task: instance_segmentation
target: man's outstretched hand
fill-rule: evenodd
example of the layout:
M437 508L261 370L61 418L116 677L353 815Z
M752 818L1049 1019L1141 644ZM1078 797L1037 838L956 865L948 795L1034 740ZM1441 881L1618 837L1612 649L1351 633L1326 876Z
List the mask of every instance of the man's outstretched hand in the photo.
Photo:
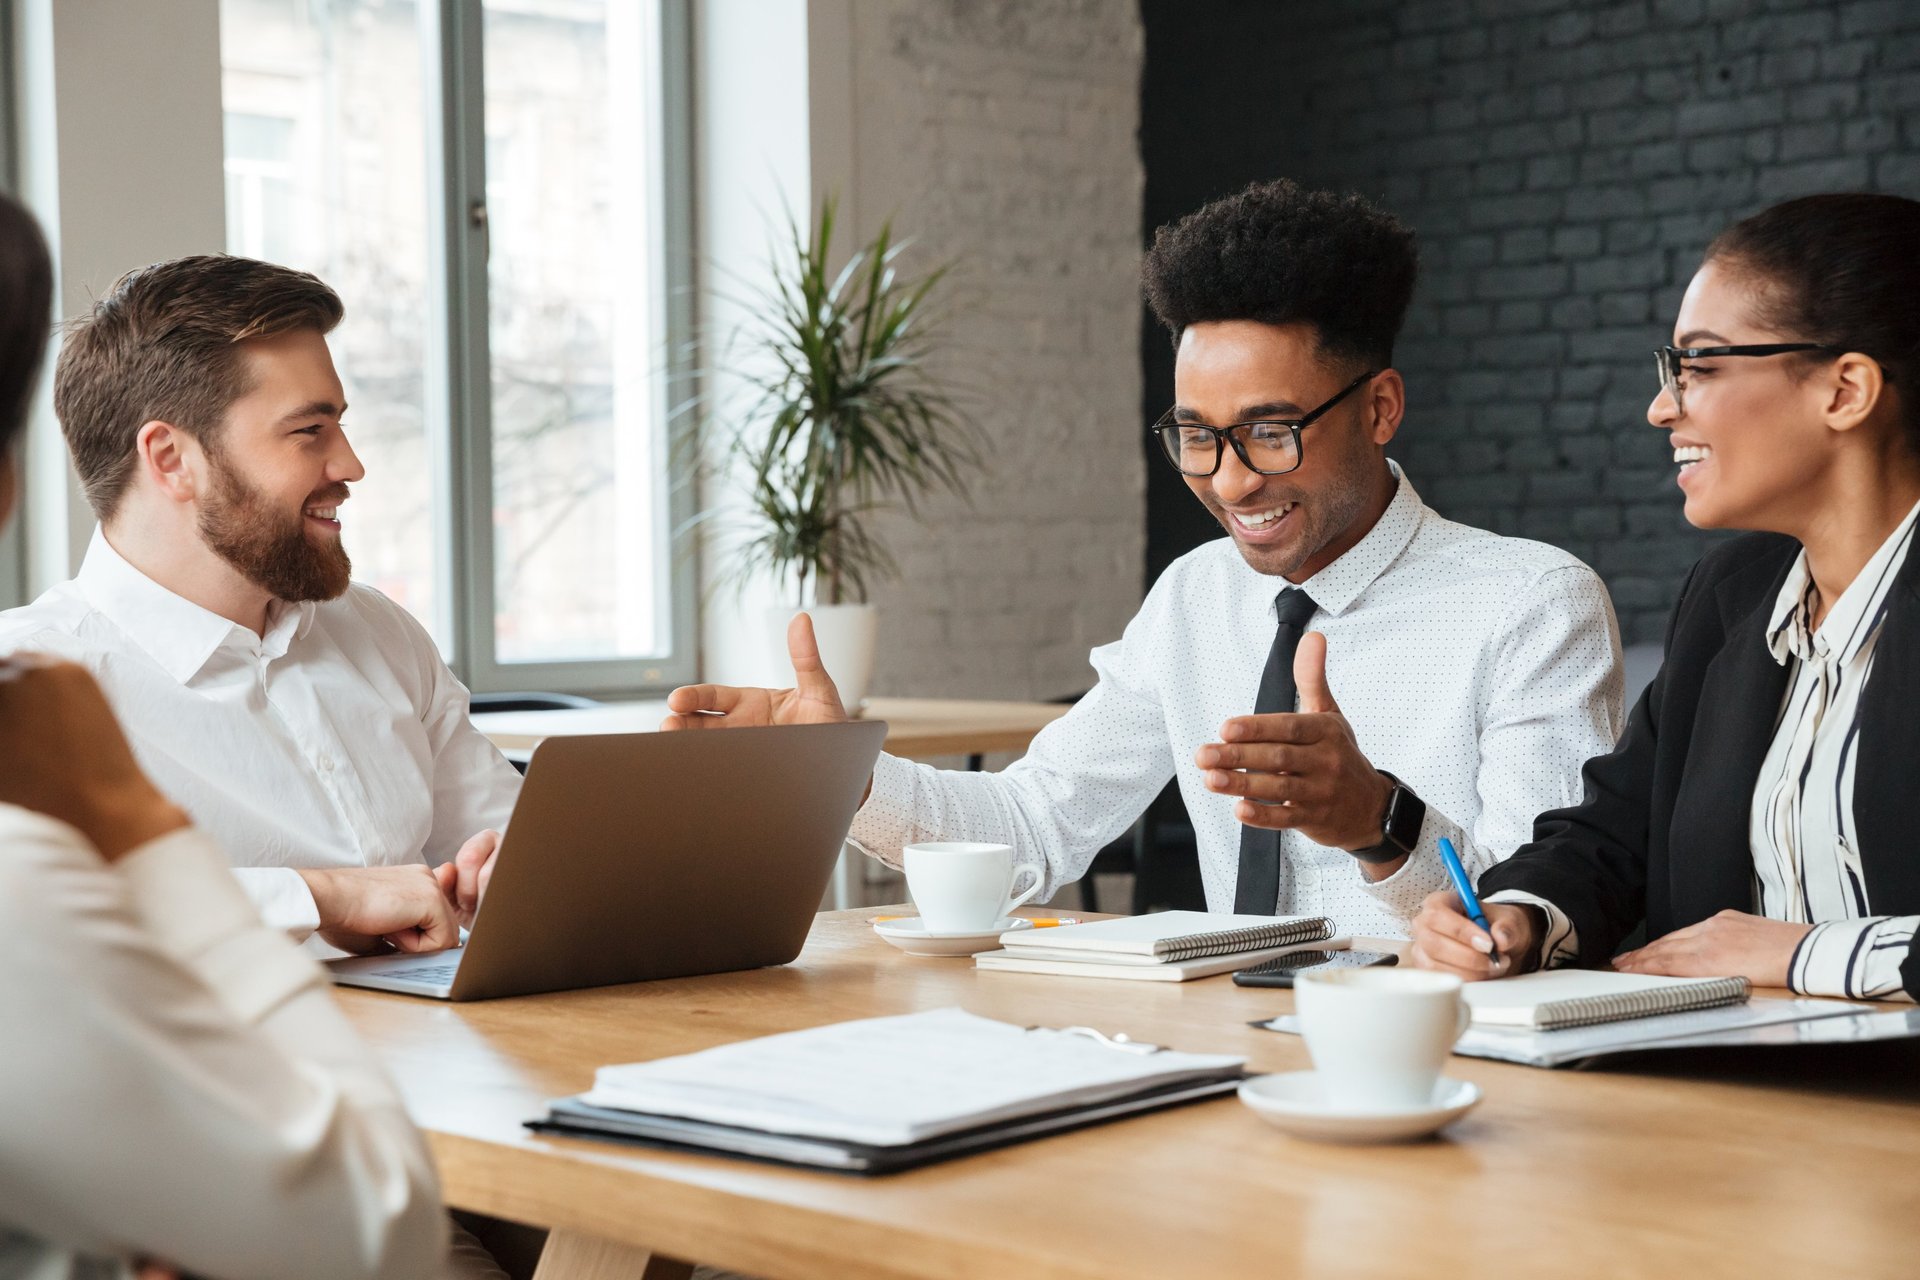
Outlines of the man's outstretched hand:
M787 641L797 684L790 689L772 689L705 684L677 687L668 697L669 716L661 723L662 730L763 726L844 722L849 719L836 687L822 664L810 616L802 611L789 624Z
M1296 829L1318 844L1346 849L1364 848L1380 841L1382 816L1393 787L1358 747L1353 729L1333 698L1326 676L1326 642L1322 633L1310 632L1302 637L1293 662L1299 711L1238 716L1224 722L1221 742L1199 747L1195 757L1209 791L1238 797L1234 815L1245 825L1273 829ZM1369 878L1381 878L1398 868L1400 864L1366 864Z

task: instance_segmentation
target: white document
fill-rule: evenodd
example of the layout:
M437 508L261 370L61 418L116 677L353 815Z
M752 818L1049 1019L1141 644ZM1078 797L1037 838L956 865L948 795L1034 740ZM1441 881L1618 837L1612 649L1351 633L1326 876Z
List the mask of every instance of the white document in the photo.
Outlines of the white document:
M1886 1017L1855 1004L1816 999L1760 999L1743 1004L1551 1031L1470 1027L1452 1047L1455 1054L1544 1067L1563 1066L1607 1054L1647 1049L1833 1042L1920 1034L1920 1018L1894 1026L1861 1027L1849 1033L1844 1024L1834 1023L1834 1034L1822 1034L1821 1026L1826 1020L1851 1017L1849 1021ZM1299 1035L1298 1017L1285 1015L1260 1025L1273 1030Z
M1736 1005L1635 1019L1630 1021L1546 1031L1470 1028L1454 1045L1454 1053L1552 1068L1607 1053L1708 1043L1731 1044L1778 1042L1750 1038L1745 1034L1759 1028L1862 1013L1858 1005L1807 999L1767 999Z
M1162 1052L1144 1053L1111 1046L1089 1036L1049 1029L1029 1030L952 1008L848 1022L747 1041L653 1062L602 1067L582 1101L593 1106L694 1119L755 1130L883 1146L903 1145L965 1128L1073 1105L1127 1096L1158 1085L1211 1074L1243 1064L1243 1057Z

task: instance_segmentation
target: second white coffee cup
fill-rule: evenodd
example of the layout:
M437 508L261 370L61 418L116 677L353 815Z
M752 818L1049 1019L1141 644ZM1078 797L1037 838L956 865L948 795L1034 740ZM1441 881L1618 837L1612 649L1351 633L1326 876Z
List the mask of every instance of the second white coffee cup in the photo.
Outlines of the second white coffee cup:
M1389 1110L1431 1107L1441 1068L1469 1020L1460 980L1450 975L1400 968L1362 968L1300 975L1294 988L1301 1030L1330 1106L1343 1110Z
M1017 869L1032 875L1033 883L1016 896L1012 893L1016 872L1012 848L1004 844L972 842L932 842L906 845L903 854L903 865L911 896L918 909L925 928L932 933L991 932L1010 911L1033 897L1041 886L1041 874L1032 866Z

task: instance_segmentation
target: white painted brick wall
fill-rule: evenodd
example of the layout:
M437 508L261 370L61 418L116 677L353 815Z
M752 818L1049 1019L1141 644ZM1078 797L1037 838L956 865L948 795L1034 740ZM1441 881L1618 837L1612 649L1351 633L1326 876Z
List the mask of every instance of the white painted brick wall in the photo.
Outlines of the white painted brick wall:
M944 497L929 505L924 526L890 515L881 529L905 574L873 593L883 619L875 693L1044 699L1084 689L1093 681L1086 651L1117 636L1139 603L1144 555L1144 455L1141 447L1138 284L1142 171L1136 142L1143 35L1132 0L857 0L853 7L853 209L869 228L888 215L915 241L914 263L954 260L949 375L967 390L992 448L992 469L974 482L972 504Z

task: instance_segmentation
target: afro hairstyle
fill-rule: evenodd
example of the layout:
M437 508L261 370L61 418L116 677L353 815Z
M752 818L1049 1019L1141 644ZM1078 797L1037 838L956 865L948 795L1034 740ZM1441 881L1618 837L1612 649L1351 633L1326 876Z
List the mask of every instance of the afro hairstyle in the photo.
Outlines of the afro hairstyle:
M1157 231L1143 268L1146 300L1177 344L1188 325L1212 321L1249 320L1272 325L1303 323L1314 327L1321 356L1386 369L1412 294L1418 267L1413 231L1358 195L1308 190L1285 178L1261 183L1211 203Z

